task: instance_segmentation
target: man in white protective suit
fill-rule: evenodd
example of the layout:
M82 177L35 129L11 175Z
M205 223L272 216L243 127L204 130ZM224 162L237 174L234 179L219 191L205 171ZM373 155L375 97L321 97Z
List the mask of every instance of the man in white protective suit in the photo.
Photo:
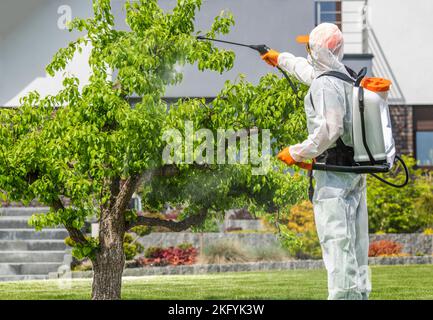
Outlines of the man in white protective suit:
M336 77L325 75L331 71L341 73L352 78L354 75L342 63L344 48L343 34L335 24L323 23L313 29L310 35L298 37L298 42L306 43L309 58L297 57L289 53L279 53L273 49L261 56L263 60L274 67L279 66L302 82L310 86L304 102L309 136L304 142L285 148L277 157L289 165L298 165L307 160L315 159L326 153L329 158L341 156L340 147L353 148L352 129L352 105L353 85ZM371 288L368 266L368 218L366 200L366 176L361 174L320 171L314 171L313 175L316 182L313 200L316 226L322 249L324 262L328 273L328 299L368 299Z

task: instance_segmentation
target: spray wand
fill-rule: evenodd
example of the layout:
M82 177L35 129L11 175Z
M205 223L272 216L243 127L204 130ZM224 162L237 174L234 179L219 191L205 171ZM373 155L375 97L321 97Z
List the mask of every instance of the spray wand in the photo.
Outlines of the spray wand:
M203 36L197 36L198 41L199 40L203 40L216 42L228 44L245 47L252 49L258 52L262 55L266 54L270 49L267 45L261 44L263 45L251 45L240 43L229 41L219 40L215 39L207 38ZM298 91L296 87L293 82L288 75L283 69L278 66L277 67L278 69L288 81L290 86L297 97Z

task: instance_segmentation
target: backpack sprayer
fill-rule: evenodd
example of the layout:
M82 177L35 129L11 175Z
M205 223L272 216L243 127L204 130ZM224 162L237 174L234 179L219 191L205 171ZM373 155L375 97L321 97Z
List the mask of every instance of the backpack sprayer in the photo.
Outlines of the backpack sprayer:
M350 76L340 72L332 71L323 73L318 77L328 76L337 78L353 85L353 108L352 112L354 148L345 145L340 137L337 141L336 147L328 150L314 161L312 165L313 170L364 174L368 173L384 183L397 188L403 188L409 182L409 172L405 163L396 153L392 132L390 116L387 100L390 85L390 81L378 78L365 78L368 69L364 68L357 74L346 66ZM396 161L400 162L405 172L405 181L401 184L394 184L378 176L377 173L386 173L390 171ZM270 49L267 45L250 45L228 41L214 39L198 36L197 39L229 44L253 49L262 55L267 53ZM295 95L299 92L288 74L281 67L276 66L287 80ZM297 165L304 169L309 165L301 163ZM310 94L311 103L314 109L314 103Z

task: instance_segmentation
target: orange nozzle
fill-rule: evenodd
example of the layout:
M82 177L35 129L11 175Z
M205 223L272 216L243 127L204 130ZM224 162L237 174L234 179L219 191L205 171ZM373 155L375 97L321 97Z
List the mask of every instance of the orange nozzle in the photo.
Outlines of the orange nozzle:
M309 43L309 35L300 35L296 37L296 41L301 44L305 44Z
M392 83L390 80L379 78L365 77L361 82L361 86L366 89L375 92L385 92L389 90Z

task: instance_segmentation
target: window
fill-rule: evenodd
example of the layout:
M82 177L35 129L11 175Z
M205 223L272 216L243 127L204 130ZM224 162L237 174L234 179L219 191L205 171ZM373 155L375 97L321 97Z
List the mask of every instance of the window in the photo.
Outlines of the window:
M341 1L315 1L315 15L316 25L324 22L328 22L336 24L342 30L342 8Z
M429 167L433 168L433 106L416 106L413 110L414 124L415 150L415 154L417 161L418 165L422 167Z
M433 166L433 131L425 131L423 132L416 132L416 148L417 162L419 166Z

